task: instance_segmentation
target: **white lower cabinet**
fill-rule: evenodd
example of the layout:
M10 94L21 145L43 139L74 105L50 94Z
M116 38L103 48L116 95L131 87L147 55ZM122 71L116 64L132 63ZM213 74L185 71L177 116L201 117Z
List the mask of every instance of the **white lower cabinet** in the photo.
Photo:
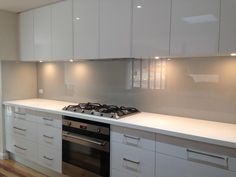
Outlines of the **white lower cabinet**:
M136 177L136 175L132 175L121 171L120 170L112 169L111 173L111 177Z
M59 116L40 112L37 111L25 110L13 107L5 107L5 123L6 145L6 150L12 153L17 156L36 163L40 165L58 172L61 172L62 154L62 131L61 127L62 125L62 121Z
M215 167L195 162L190 161L183 159L170 156L162 154L157 153L156 156L156 177L235 177L236 173L217 167Z
M38 160L39 164L45 167L52 169L52 170L56 170L57 172L61 172L62 158L61 154L59 150L55 149L40 145L39 148Z

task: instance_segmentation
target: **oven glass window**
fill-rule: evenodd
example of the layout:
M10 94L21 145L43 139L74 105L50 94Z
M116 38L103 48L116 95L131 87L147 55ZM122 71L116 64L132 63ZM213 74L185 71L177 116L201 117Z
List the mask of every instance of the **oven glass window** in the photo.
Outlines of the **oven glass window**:
M107 168L109 165L109 153L99 150L93 148L88 146L86 146L63 140L63 161L70 164L90 171L105 177L108 176L109 172L108 173Z

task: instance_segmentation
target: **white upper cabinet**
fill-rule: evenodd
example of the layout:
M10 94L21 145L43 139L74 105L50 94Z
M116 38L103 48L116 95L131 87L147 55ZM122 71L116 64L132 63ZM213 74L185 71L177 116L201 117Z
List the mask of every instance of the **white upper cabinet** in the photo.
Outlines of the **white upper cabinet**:
M220 55L229 55L232 53L236 53L236 9L236 0L222 0L221 3L221 16L220 35L220 52L219 50Z
M133 57L138 58L152 58L156 56L169 56L169 48L170 24L170 20L171 0L134 0L133 7L133 41L132 48L133 46L132 53Z
M74 13L73 17L74 29L74 53L75 59L91 59L98 58L99 56L99 0L74 0L73 9Z
M52 59L55 60L68 60L73 59L73 34L72 13L72 0L66 0L68 1L63 1L52 5L52 55Z
M131 0L100 0L100 58L127 58L131 57L131 13L132 4Z
M34 33L35 51L35 59L38 60L51 60L52 57L51 52L51 46L52 48L51 39L51 6L44 6L46 7L39 8L34 11Z
M172 0L172 13L171 36L171 50L170 55L173 56L214 56L218 55L219 32L219 28L220 0Z
M32 61L34 58L34 20L34 12L32 11L26 11L28 12L24 12L19 15L19 42L20 56L20 60L27 61Z

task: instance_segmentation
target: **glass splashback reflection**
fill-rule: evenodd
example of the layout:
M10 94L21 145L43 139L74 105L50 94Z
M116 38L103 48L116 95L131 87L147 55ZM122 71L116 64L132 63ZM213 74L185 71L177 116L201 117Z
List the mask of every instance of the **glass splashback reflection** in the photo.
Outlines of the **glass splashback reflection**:
M197 58L146 60L136 59L103 60L72 62L74 63L66 62L39 63L37 67L38 71L38 89L43 89L44 93L39 95L40 98L62 100L76 102L97 102L135 107L142 111L165 114L190 117L225 122L236 123L236 58L228 57L227 58L219 57L214 58Z

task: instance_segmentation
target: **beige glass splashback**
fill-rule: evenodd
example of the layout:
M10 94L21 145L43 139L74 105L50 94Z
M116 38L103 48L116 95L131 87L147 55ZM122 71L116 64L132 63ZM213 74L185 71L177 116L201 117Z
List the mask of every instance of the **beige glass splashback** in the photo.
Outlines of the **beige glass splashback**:
M236 123L236 58L229 57L225 58L219 57L210 58L197 58L146 60L136 59L104 60L91 61L67 62L39 63L37 67L38 81L38 89L43 89L43 94L39 94L40 98L63 100L77 102L96 102L137 107L141 111L157 113L190 117L225 122Z

